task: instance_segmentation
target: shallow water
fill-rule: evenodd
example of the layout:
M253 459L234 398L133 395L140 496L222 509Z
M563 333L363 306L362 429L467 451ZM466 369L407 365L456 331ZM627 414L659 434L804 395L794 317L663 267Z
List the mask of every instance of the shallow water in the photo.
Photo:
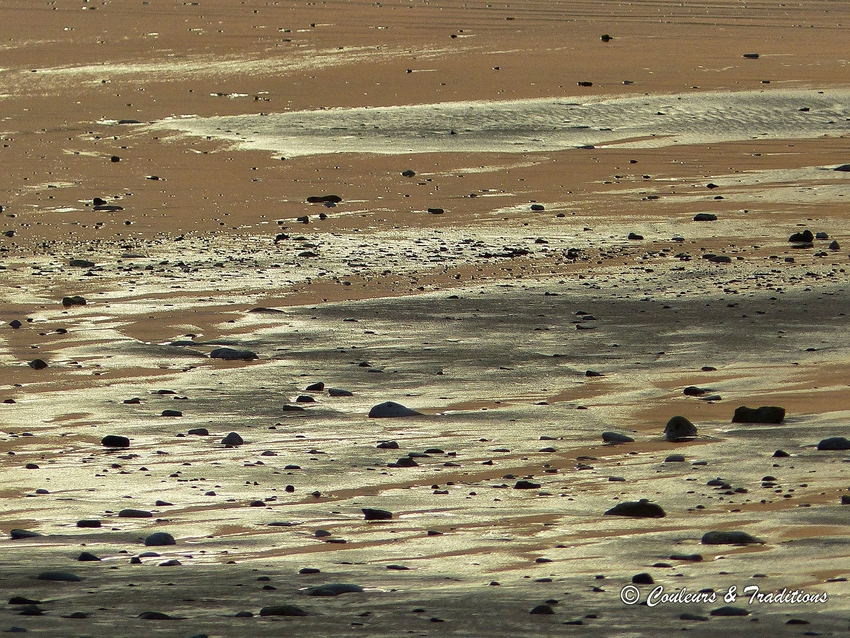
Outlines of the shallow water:
M373 108L339 108L326 110L201 118L188 117L170 118L151 125L157 129L174 129L193 136L210 136L235 142L238 148L271 151L287 157L344 152L391 154L446 152L519 152L561 150L577 147L614 145L624 148L644 148L701 143L713 143L755 139L796 139L845 135L850 129L850 90L827 91L770 89L746 92L700 92L666 95L605 98L565 98L488 102L461 102Z

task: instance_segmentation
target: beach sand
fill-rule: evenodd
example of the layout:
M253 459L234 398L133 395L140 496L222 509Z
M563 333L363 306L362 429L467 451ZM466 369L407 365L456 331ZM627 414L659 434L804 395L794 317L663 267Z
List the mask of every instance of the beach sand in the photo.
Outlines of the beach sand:
M848 433L847 267L850 238L848 151L850 7L834 2L569 3L357 2L0 1L2 218L0 225L0 588L0 628L45 636L394 636L729 635L834 635L848 630L850 452L816 449L819 441ZM780 424L732 423L736 407L785 407ZM617 504L644 499L663 507L664 518L605 516ZM664 426L676 414L695 423L698 436L686 442L666 442ZM719 545L700 542L711 531L747 532L760 543ZM404 418L369 418L370 409L389 400L420 412ZM209 354L221 347L251 351L257 358L224 361ZM311 587L353 583L364 590L320 597ZM170 533L175 545L145 546L154 532ZM387 510L392 519L365 521L363 507ZM818 601L756 597L784 590ZM307 615L267 615L280 605L294 605ZM128 437L127 448L104 447L107 434ZM633 442L606 444L602 432L626 434ZM803 230L822 234L807 244L788 240ZM41 578L46 571L75 575L75 582ZM742 615L711 614L729 604ZM306 199L337 195L333 206ZM220 442L234 431L243 444Z

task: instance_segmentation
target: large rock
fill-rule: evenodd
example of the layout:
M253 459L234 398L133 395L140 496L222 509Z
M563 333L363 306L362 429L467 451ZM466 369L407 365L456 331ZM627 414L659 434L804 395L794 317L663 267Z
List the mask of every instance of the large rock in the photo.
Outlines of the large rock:
M786 413L784 408L776 406L761 406L758 408L750 408L746 406L739 406L735 411L732 420L733 423L748 423L771 424L777 424L782 422Z
M666 440L672 442L678 442L691 440L698 435L696 426L685 417L676 415L667 422L664 432Z
M822 440L818 443L817 448L819 450L846 450L850 449L850 440L844 437L830 437Z
M763 544L765 541L756 538L745 532L737 531L712 531L704 534L701 540L701 544L712 545L729 544L736 545L759 544Z
M665 512L659 505L649 502L648 499L641 499L637 502L622 502L603 513L606 515L612 515L644 518L642 517L653 518L661 518L666 516Z
M373 406L368 414L369 418L392 418L407 417L420 415L422 414L396 402L389 401Z
M210 358L217 358L225 360L244 360L246 361L258 359L257 353L249 350L239 350L225 347L214 349L210 354Z

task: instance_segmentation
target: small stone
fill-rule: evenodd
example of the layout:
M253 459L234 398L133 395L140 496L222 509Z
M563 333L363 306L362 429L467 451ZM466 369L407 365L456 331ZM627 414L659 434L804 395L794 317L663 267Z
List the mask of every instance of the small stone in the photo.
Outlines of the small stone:
M170 409L162 410L161 416L168 417L182 417L183 415L182 411Z
M541 484L532 482L527 480L518 480L514 486L514 489L539 489L541 486Z
M38 580L52 581L57 582L78 582L83 580L82 578L75 574L68 572L49 571L40 573L37 577Z
M150 518L154 515L150 512L145 510L133 509L123 509L119 511L118 516L124 518Z
M708 621L709 619L708 617L695 614L687 612L683 612L679 617L681 620L698 621Z
M13 328L14 329L18 329L22 327L22 322L16 319L9 323L9 326Z
M764 544L764 541L756 538L745 532L737 531L713 531L704 534L701 540L702 544L710 545L727 544L737 545L758 544Z
M32 368L36 370L42 370L50 366L42 359L35 359L27 364Z
M641 235L633 232L630 232L628 236L629 241L630 240L642 240L645 238Z
M381 509L363 508L362 511L364 515L365 520L389 520L393 518L392 512L385 510Z
M542 604L534 607L529 613L535 615L551 615L555 613L553 609L550 605L546 604Z
M167 614L160 612L152 611L143 612L137 616L141 619L154 620L172 620L172 617Z
M341 202L342 198L337 195L322 195L320 196L311 196L307 198L307 203L331 203L336 204Z
M31 531L22 529L13 529L9 532L11 539L16 540L21 539L41 537L42 535L36 532Z
M751 613L743 608L731 606L724 606L713 610L710 613L711 616L729 617L734 616L747 616Z
M667 423L664 431L665 439L671 442L679 442L691 440L697 436L697 430L695 425L686 418L682 416L673 416Z
M305 391L310 392L320 392L324 390L325 386L324 382L319 382L308 385L305 389Z
M635 584L654 584L654 580L649 573L639 573L632 576L631 582Z
M78 556L77 560L84 562L94 562L101 561L101 559L95 555L89 552L84 551Z
M401 457L391 466L398 467L418 467L419 464L411 457Z
M86 299L81 296L76 295L74 296L69 296L63 297L62 301L62 305L65 307L78 306L76 305L83 306L87 304Z
M388 401L372 407L369 413L369 418L392 418L416 416L422 414L395 402Z
M684 455L678 454L673 454L666 457L664 462L685 462L685 458Z
M209 432L207 428L192 428L187 433L188 435L201 436L209 436Z
M243 438L236 432L231 432L221 440L222 444L230 446L235 446L242 445L244 442Z
M253 613L249 611L241 611L234 614L234 617L239 618L249 618L253 617Z
M306 568L301 568L298 573L306 575L307 574L317 574L321 572L318 568L314 568L304 567Z
M410 178L416 175L415 171L409 169L402 172L401 175L405 177Z
M353 396L352 392L348 390L337 388L331 388L327 390L330 397L344 397Z
M285 604L283 605L279 605L263 607L260 612L260 616L305 616L309 615L306 611L294 605Z
M145 538L144 544L147 546L161 546L176 545L176 542L174 538L171 534L164 532L156 532Z
M258 359L257 353L249 350L239 350L225 347L214 349L210 354L210 358L216 358L226 360L241 360L248 361Z
M80 520L76 522L76 527L81 528L101 528L101 520L85 519L84 520Z
M790 454L780 449L777 449L772 456L776 458L785 458L790 457Z
M710 213L699 213L693 217L693 221L701 221L703 222L708 221L716 221L718 217L714 214Z
M329 596L336 596L345 593L359 593L364 591L362 587L355 584L336 583L334 584L326 584L310 588L305 592L310 596L318 596L322 597Z
M801 232L794 233L789 237L788 241L791 243L812 243L814 239L814 236L810 230L807 229Z
M735 411L732 420L733 423L777 424L782 422L785 416L786 412L784 408L776 406L763 406L754 409L744 406L739 406Z
M130 446L130 442L129 438L123 436L115 435L107 435L101 440L101 444L105 447L122 448L126 448Z
M699 562L703 561L703 556L700 554L675 554L670 556L670 560L677 560L695 562Z
M636 502L631 501L619 503L614 507L603 513L606 515L610 515L634 517L661 518L666 516L665 511L659 505L652 503L647 499L642 499Z
M609 443L615 444L624 443L629 443L634 442L634 438L624 434L616 432L611 431L607 431L602 433L602 438L604 442Z
M850 449L850 439L843 437L832 437L821 440L818 444L816 449L820 450L846 450Z
M397 441L390 440L388 441L379 441L376 448L381 449L399 449L399 445Z

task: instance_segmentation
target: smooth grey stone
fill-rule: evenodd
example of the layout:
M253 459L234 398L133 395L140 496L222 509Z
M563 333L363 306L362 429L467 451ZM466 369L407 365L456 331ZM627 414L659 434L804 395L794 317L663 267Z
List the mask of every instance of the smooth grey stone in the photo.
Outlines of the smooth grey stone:
M78 582L83 579L75 574L68 572L48 571L40 573L37 577L38 580L42 580L60 582Z
M761 406L758 408L750 408L746 406L739 406L735 411L732 420L733 423L748 423L771 424L777 424L782 422L785 416L786 412L784 408L776 406Z
M372 407L369 413L369 418L395 418L415 416L422 414L396 402L388 401Z
M737 531L712 531L704 534L701 540L702 544L712 545L723 544L741 545L752 544L764 544L764 541L756 538L745 532Z
M627 443L634 442L634 438L624 434L616 432L611 431L607 431L602 433L602 438L604 442L609 443Z
M164 532L156 532L145 538L144 544L147 546L163 546L174 545L177 543L171 534Z
M661 518L666 516L665 511L659 505L649 502L648 499L642 499L636 502L625 502L619 503L614 507L603 513L606 515L611 515L633 517Z
M355 584L336 583L334 584L326 584L310 588L305 592L310 596L336 596L345 593L359 593L364 591L362 587Z

